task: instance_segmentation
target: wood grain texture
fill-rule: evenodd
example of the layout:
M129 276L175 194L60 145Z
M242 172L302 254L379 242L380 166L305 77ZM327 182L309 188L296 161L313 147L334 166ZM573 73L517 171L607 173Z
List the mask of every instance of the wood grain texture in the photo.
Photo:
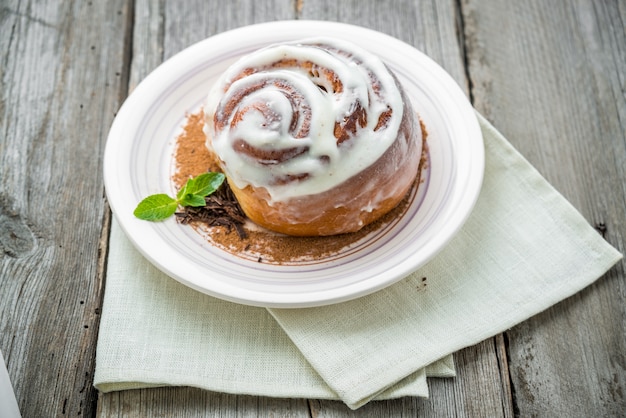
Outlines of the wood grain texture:
M310 417L307 401L302 399L286 399L216 393L194 388L178 387L164 387L151 389L132 390L105 394L100 396L97 416L106 417L127 417L131 418L146 416L188 418L217 416L226 418L233 417L262 417L269 416L303 418Z
M323 1L303 1L302 19L335 20L371 28L398 38L424 52L449 72L463 90L469 95L464 62L463 44L458 21L460 12L455 1L440 2L412 1L386 2L362 2L354 0L341 2ZM429 399L408 399L369 404L357 411L372 416L396 416L410 405L409 410L414 411L420 416L440 416L442 411L461 416L509 416L513 415L511 394L502 390L508 386L508 371L503 374L505 381L501 382L498 370L506 367L506 363L499 365L494 339L466 349L455 357L458 375L455 379L448 379L443 382L432 378L429 383L430 394ZM348 409L343 405L329 401L318 401L320 416L335 416L336 410L348 414Z
M91 385L101 292L101 235L107 221L102 175L102 152L109 126L126 88L121 76L124 65L124 36L128 23L127 2L44 2L39 4L12 1L3 3L0 22L0 48L2 54L0 147L0 341L23 416L92 415L95 410L96 393Z
M295 19L295 5L290 1L265 2L262 8L256 1L234 2L230 3L201 1L165 2L158 0L136 0L134 10L133 45L130 66L129 90L131 91L159 64L192 44L220 32L242 26L277 19ZM230 395L189 388L158 388L99 394L97 415L103 417L116 416L120 417L155 416L203 417L208 416L266 416L309 417L309 407L306 400L278 399L259 397Z
M517 2L505 5L497 1L470 1L463 1L467 53L474 103L560 192L617 248L623 252L626 233L626 210L624 189L626 164L626 102L624 97L626 58L624 28L626 9L623 2L553 2L548 9L543 2ZM626 342L624 333L626 316L624 266L623 262L589 288L511 330L507 335L511 376L517 410L525 416L621 416L626 409Z
M554 1L548 6L542 1L452 0L345 1L311 0L239 0L235 2L154 0L116 0L105 2L26 1L6 0L0 4L0 334L0 343L23 416L182 416L389 417L406 416L622 416L626 406L626 282L623 261L592 286L501 335L460 351L455 357L458 376L453 379L429 379L431 398L372 402L353 412L341 402L231 395L190 388L160 388L97 394L92 384L110 216L102 185L102 151L114 114L135 86L164 60L192 44L214 34L253 23L293 18L341 21L382 31L419 48L444 67L467 93L475 105L611 244L624 253L626 232L626 4L618 0Z
M168 58L191 45L212 35L243 26L270 21L296 19L296 5L293 0L267 0L262 2L250 0L231 2L201 1L195 0L182 2L169 1L165 3L165 24L164 57Z

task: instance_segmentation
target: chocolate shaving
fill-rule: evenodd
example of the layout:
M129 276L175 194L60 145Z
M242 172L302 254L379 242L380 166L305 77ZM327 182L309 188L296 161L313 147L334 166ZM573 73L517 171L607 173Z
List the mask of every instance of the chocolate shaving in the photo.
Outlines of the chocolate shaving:
M184 207L182 211L175 214L179 223L184 224L188 224L194 222L202 222L210 226L222 226L227 227L229 232L234 228L241 239L247 238L248 234L243 226L247 218L240 206L227 182L225 182L217 191L205 198L206 205L202 207Z

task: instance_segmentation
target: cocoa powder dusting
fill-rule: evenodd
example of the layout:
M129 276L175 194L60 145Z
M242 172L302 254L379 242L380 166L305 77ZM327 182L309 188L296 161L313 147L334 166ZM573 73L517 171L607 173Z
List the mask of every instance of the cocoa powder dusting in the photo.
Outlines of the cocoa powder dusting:
M355 245L380 228L388 225L401 217L410 203L408 196L393 210L375 222L354 233L322 237L300 237L288 236L265 230L246 219L238 205L225 182L216 193L207 198L208 208L187 208L176 216L179 222L190 225L211 243L237 256L262 263L285 264L293 264L311 262L337 255ZM203 132L203 112L187 115L187 120L182 133L177 137L174 155L175 171L171 179L178 190L188 179L208 171L221 171L217 158L205 146L205 136ZM427 160L426 131L422 123L424 144L419 173ZM227 209L223 209L222 205L228 199L232 199ZM206 215L207 210L220 212ZM414 189L420 181L418 176ZM216 204L215 199L221 202Z
M209 171L217 172L221 170L216 159L213 154L209 152L205 145L206 138L203 132L203 126L204 120L202 111L195 114L187 115L187 120L182 132L177 138L174 154L175 170L172 179L178 190L185 184L188 179Z

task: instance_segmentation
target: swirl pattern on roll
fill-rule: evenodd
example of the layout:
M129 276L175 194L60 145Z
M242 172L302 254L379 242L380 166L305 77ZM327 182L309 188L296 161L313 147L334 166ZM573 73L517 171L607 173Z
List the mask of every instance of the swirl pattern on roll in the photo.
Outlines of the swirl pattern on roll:
M380 59L350 43L322 38L316 38L264 48L242 58L227 70L210 91L205 107L207 146L219 156L225 173L239 189L248 186L265 188L273 201L283 201L293 198L325 192L351 178L376 162L398 137L406 101L394 76Z

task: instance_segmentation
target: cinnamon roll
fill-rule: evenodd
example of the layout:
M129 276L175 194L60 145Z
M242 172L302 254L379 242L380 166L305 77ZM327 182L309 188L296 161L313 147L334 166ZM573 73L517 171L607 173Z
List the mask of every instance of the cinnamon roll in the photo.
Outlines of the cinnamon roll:
M230 185L246 215L257 224L274 231L291 235L310 236L331 235L356 231L393 209L404 197L416 178L422 150L422 128L399 81L379 58L348 42L324 38L316 38L266 47L240 59L225 72L210 91L204 108L206 145L217 157Z

